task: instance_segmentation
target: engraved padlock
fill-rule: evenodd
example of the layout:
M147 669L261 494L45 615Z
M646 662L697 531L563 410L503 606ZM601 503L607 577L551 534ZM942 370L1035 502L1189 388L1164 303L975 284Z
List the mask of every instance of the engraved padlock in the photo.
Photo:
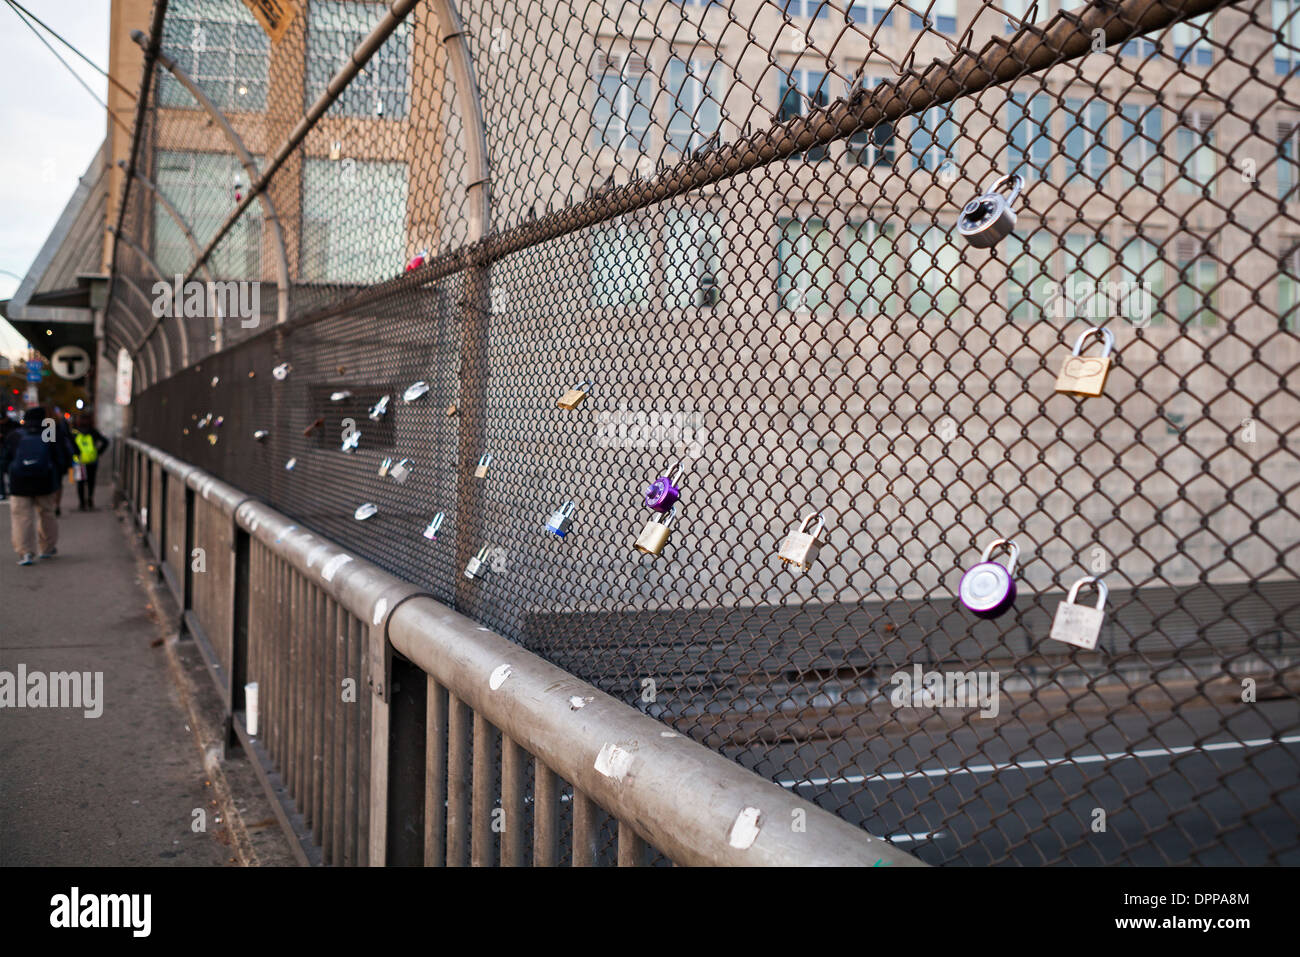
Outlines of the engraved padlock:
M472 579L487 574L490 567L488 563L488 546L483 546L475 556L471 557L465 569L465 577Z
M662 522L652 518L643 529L635 543L635 548L643 553L655 555L660 554L667 541L671 528L671 524L675 517L675 508L670 507Z
M815 561L821 545L818 538L824 526L824 517L819 513L804 518L798 529L788 534L779 551L779 557L782 562L793 564L805 569L809 568ZM810 533L807 529L808 523L817 522Z
M1014 541L998 539L990 543L983 551L980 563L972 567L963 575L959 587L959 597L962 604L976 616L989 619L998 617L1013 605L1017 591L1014 577L1016 564L1019 556L1019 548ZM1005 546L1011 554L1004 566L990 560L991 555L1001 546Z
M445 519L444 512L439 512L433 518L429 524L424 530L423 535L426 539L434 540Z
M958 220L958 231L971 245L982 248L991 247L1011 233L1016 224L1017 216L1011 205L1018 197L1023 187L1023 179L1017 174L1009 174L996 181L991 190L969 201L963 209ZM1010 183L1010 193L1004 195L1001 190Z
M591 388L592 382L583 382L576 388L571 388L562 396L557 401L557 406L562 409L571 410L576 409L588 395L586 389Z
M491 453L485 453L480 459L474 471L474 477L480 479L486 477L492 458Z
M1075 581L1065 600L1058 606L1049 636L1053 640L1064 642L1086 650L1095 650L1104 620L1104 611L1108 596L1108 589L1104 582L1093 576L1088 576ZM1075 600L1082 587L1093 583L1098 596L1095 608L1077 604Z
M668 512L680 498L681 491L679 486L684 472L684 465L679 461L664 474L658 478L647 488L644 498L646 506L655 511L662 513Z
M1114 345L1114 335L1106 328L1094 327L1081 334L1076 341L1071 354L1064 362L1055 387L1057 392L1088 397L1101 396L1112 362L1111 355ZM1102 350L1100 356L1081 356L1082 350L1091 336L1102 339Z
M560 508L552 514L546 525L545 529L563 540L571 524L573 514L576 506L574 501L566 501Z

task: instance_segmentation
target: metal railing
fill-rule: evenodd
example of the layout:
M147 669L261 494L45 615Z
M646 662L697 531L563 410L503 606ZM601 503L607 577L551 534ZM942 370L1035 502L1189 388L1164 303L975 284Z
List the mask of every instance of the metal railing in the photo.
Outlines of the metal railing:
M182 611L181 627L196 641L227 708L229 728L255 761L305 864L549 865L646 865L655 858L688 865L908 865L920 862L573 677L223 482L142 442L129 440L124 475L127 504ZM258 683L258 734L249 734L245 683ZM615 828L616 843L608 857L601 829Z

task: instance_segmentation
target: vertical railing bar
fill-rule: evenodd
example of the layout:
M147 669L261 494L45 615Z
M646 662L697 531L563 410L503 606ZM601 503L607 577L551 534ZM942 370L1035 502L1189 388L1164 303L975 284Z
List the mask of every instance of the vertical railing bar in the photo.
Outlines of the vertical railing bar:
M299 721L298 675L301 671L298 637L299 607L299 578L290 564L286 562L285 567L288 601L287 605L288 619L286 632L288 643L286 678L286 743L284 758L285 780L295 804L299 796L297 768Z
M350 613L341 612L340 632L345 642L347 666L350 676L356 679L356 699L345 712L346 722L343 748L344 766L344 810L343 861L345 866L356 866L360 861L358 845L359 821L365 813L359 803L362 713L368 694L360 667L356 620Z
M470 743L471 723L469 707L448 690L447 849L447 866L452 867L465 866L469 860L470 760Z
M333 733L337 696L335 645L333 633L333 600L322 592L320 599L315 640L321 656L320 679L316 695L320 705L320 730L318 734L316 820L315 838L322 848L323 861L329 862L329 852L332 848Z
M334 703L334 721L332 727L331 756L331 797L330 824L332 855L331 863L337 866L343 862L345 826L346 762L345 755L348 714L356 705L343 701L343 682L349 678L348 647L346 636L345 611L335 602L331 601L330 640L334 648L335 674L332 692ZM354 703L356 689L353 684L351 697Z
M495 742L495 728L476 710L473 715L473 766L471 828L471 867L490 867L493 863L492 843L493 795L493 746Z
M647 845L631 826L619 819L617 838L617 861L619 867L639 867L646 866L647 858Z
M596 806L589 798L575 787L573 794L572 867L589 867L595 864L593 849Z
M502 755L501 762L501 805L504 817L501 845L500 864L504 867L523 867L526 863L524 842L525 828L524 777L528 757L527 752L508 736L502 733L501 738Z
M534 836L533 863L535 867L557 867L559 855L559 808L557 775L539 759L534 758L534 791L533 814Z
M366 627L364 620L362 624L366 650L364 654L369 675L367 700L370 708L369 729L369 761L367 777L369 799L368 840L367 861L372 866L385 866L388 860L387 845L390 801L389 756L391 741L391 674L374 674L377 665L386 669L385 656L376 654L377 649L384 646L387 640L384 625ZM382 693L375 693L382 688Z
M322 810L324 717L326 704L324 700L325 689L328 685L327 663L324 656L325 646L322 640L325 611L325 595L322 589L311 584L312 597L308 633L309 654L311 663L307 670L310 734L308 760L310 788L307 803L311 816L313 838L319 846L322 835L321 814Z
M447 804L447 697L443 688L431 674L426 679L426 744L424 861L426 866L443 867L446 863L446 846L445 835Z
M372 741L376 734L381 734L386 740L387 726L377 728L375 718L374 696L370 689L372 681L369 645L370 634L365 622L354 618L354 633L357 649L358 672L360 676L359 699L362 709L359 716L357 753L358 767L356 784L358 808L356 832L357 864L368 867L371 862L371 805Z

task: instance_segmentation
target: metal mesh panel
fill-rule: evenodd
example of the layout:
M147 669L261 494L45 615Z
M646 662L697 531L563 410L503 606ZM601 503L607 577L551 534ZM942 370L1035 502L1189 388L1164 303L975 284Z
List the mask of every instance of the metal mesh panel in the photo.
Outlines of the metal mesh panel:
M1288 3L1036 6L1037 24L1015 3L517 3L466 4L458 31L445 3L418 3L295 148L206 259L214 278L257 281L260 314L159 320L137 363L137 435L244 489L528 648L853 822L936 863L1295 863L1300 861L1300 722L1297 713L1296 323L1300 14ZM222 111L262 170L386 7L312 0L274 45L239 3L172 2L162 47ZM165 70L155 86L144 162L206 247L252 186L227 136ZM976 619L956 596L964 572L1001 538L1020 546L1015 606L995 620ZM108 336L132 349L153 320L144 307L154 281L144 257L120 243ZM1023 177L1014 229L986 250L957 233L964 206L1009 172ZM1087 575L1110 587L1097 648L1089 652L1047 637L1068 588ZM1116 338L1109 375L1095 398L1056 392L1057 377L1081 334L1101 326ZM146 190L132 187L123 235L206 281ZM675 522L661 555L632 549L649 519L644 488L680 461L684 470ZM819 558L805 571L778 558L786 536L812 515L824 517ZM291 282L286 323L276 324L277 246L280 228ZM575 507L563 540L544 526L567 501ZM222 42L196 51L193 31L207 23ZM570 411L556 401L580 385L588 398ZM926 674L946 682L938 700L925 697ZM962 700L963 676L992 696Z

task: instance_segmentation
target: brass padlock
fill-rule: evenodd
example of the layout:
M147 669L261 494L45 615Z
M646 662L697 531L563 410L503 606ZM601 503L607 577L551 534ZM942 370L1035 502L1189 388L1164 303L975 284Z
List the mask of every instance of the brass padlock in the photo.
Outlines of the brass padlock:
M1065 360L1056 384L1056 392L1088 397L1101 396L1112 362L1110 355L1114 345L1114 336L1108 329L1097 327L1085 331L1077 340L1070 356ZM1081 356L1081 352L1088 339L1095 336L1101 338L1103 345L1101 355L1094 357Z
M662 522L651 519L644 528L635 543L635 548L643 553L655 555L660 554L667 541L670 531L670 526L675 516L675 507L669 509Z
M586 389L591 387L592 383L588 382L583 382L576 388L569 389L561 398L557 400L557 406L562 409L571 410L576 409L588 395Z
M821 545L818 538L824 526L824 517L819 513L803 519L797 531L790 532L779 550L779 557L783 562L793 564L805 569L809 568L815 561ZM815 519L816 524L811 532L806 531L808 524Z
M474 471L474 477L480 479L486 477L492 458L491 453L485 453L480 459Z

